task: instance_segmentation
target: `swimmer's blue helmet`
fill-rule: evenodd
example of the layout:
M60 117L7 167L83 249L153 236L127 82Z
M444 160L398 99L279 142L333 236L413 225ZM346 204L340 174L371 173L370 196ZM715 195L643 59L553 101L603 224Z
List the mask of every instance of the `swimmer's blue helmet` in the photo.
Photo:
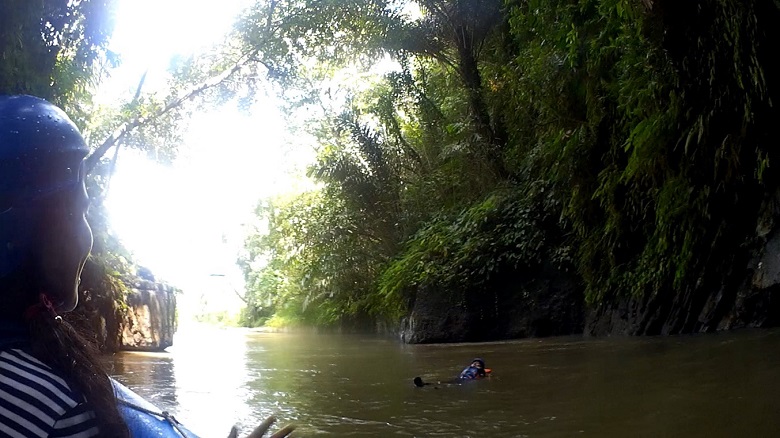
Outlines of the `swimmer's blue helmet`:
M31 239L30 220L30 209L26 207L38 199L81 183L84 175L78 164L90 151L75 125L63 110L43 99L26 95L0 96L0 278L5 277L20 265L30 250L28 246ZM62 163L76 163L72 166L62 166Z

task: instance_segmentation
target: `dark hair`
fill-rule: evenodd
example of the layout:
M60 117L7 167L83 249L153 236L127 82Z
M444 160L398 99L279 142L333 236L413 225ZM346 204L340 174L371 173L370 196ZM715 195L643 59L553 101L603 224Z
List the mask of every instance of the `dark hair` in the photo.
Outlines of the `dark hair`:
M81 394L95 414L101 437L114 438L130 438L130 432L119 411L113 386L101 362L98 350L95 345L77 332L71 324L61 317L55 318L38 300L37 296L32 293L35 289L30 287L29 277L23 268L0 280L0 288L5 302L0 313L0 318L26 323L30 333L30 351L35 357L61 374L74 390Z
M130 433L119 411L112 383L100 361L97 350L94 345L78 333L69 322L61 318L55 318L47 312L40 312L28 320L31 336L31 351L35 357L63 374L74 388L83 395L95 414L101 437L130 438Z

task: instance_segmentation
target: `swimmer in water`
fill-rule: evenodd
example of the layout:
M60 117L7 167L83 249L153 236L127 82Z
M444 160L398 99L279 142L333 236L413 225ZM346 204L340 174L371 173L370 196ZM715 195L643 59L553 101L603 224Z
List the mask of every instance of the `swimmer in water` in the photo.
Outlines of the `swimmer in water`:
M483 359L479 358L475 358L469 366L467 367L460 373L459 378L461 380L472 380L481 378L486 376L485 363Z
M470 365L463 369L457 378L442 383L447 383L458 384L468 380L477 380L485 377L492 371L484 367L486 362L481 358L474 358ZM413 382L416 387L421 387L431 385L433 383L424 382L420 376L413 378ZM437 382L440 384L443 382Z

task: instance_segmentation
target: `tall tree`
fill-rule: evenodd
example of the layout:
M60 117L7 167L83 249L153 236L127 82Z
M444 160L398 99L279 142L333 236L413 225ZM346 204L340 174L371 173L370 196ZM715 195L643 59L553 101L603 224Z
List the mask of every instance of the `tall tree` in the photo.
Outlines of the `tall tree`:
M97 76L95 68L112 58L106 50L107 41L113 29L113 0L43 0L39 1L5 0L2 4L3 12L0 16L0 56L4 60L0 66L0 93L31 94L68 106L71 114L79 116L83 123L83 114L76 112L78 108L77 101L88 97L90 85L94 85Z

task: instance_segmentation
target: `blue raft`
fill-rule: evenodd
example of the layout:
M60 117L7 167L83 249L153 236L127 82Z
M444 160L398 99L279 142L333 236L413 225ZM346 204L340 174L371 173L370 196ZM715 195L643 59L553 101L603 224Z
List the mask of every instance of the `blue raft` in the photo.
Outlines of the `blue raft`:
M123 385L112 379L116 397L119 403L119 410L127 424L133 438L198 438L198 436L186 428L167 412L158 408Z

